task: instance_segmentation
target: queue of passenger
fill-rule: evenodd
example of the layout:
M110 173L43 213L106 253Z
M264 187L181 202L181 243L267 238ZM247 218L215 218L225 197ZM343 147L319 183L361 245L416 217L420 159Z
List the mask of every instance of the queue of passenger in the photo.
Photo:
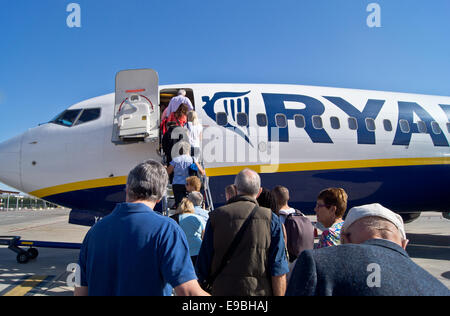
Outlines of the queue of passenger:
M450 291L435 278L412 261L405 250L408 243L402 218L390 210L378 204L364 205L352 208L344 221L348 196L343 188L327 188L318 194L315 208L318 224L323 231L316 246L314 246L314 225L302 212L289 206L289 188L280 185L271 190L262 187L260 175L251 169L243 169L225 189L226 204L210 212L205 210L201 181L197 176L205 173L198 160L202 131L196 115L187 103L184 91L180 90L179 95L172 99L163 117L163 147L166 157L166 166L154 161L148 161L135 167L128 176L126 188L126 202L117 205L113 212L94 225L84 239L79 258L81 282L75 289L75 295L138 295L167 296L173 293L178 296L281 296L352 295L450 295ZM177 211L170 219L153 211L164 195L169 181L169 175L173 175L172 186ZM188 135L189 142L173 134L177 127Z
M305 249L291 266L291 275L288 283L286 277L290 271L284 238L282 218L285 224L294 213L286 203L282 203L276 192L287 192L281 188L274 190L278 215L268 208L260 206L257 199L262 191L260 175L249 169L244 169L236 176L234 184L237 194L229 199L226 205L210 212L206 225L201 216L196 215L194 205L189 198L181 199L178 222L152 211L165 192L168 181L167 171L159 162L149 161L136 166L129 174L126 189L126 202L117 205L115 210L92 227L84 239L79 258L81 285L75 289L75 295L171 295L173 288L176 295L270 296L279 295L450 295L450 291L441 283L411 260L405 250L407 242L403 221L400 216L378 204L365 205L352 208L348 213L346 220L342 221L342 204L329 199L328 195L336 197L336 201L347 201L347 194L341 189L327 189L318 195L316 211L324 226L332 227L340 223L340 245L326 243L321 249ZM324 240L335 241L339 230L335 229L323 236ZM190 195L199 195L194 191Z

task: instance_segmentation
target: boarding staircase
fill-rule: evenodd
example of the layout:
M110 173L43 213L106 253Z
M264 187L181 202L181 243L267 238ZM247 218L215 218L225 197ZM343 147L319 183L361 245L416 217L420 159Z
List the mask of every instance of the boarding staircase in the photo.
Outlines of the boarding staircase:
M152 69L134 69L132 70L124 70L117 73L115 83L115 99L112 142L117 145L143 142L150 143L158 143L161 145L162 137L160 130L160 120L161 116L160 109L159 78L157 72ZM174 205L174 198L172 186L168 185L166 194L162 201L163 209L163 214L168 216ZM204 188L204 198L206 209L212 211L214 207L209 186L209 179L206 175L200 177ZM157 151L164 165L168 165L165 160L161 146ZM204 170L203 161L201 164Z
M175 211L174 207L175 203L175 200L172 188L172 184L169 183L166 190L166 194L162 200L162 212L164 216L169 216L173 215ZM210 189L209 184L209 178L206 174L206 172L203 161L199 161L205 171L205 175L199 177L202 183L204 192L203 192L205 204L205 208L208 212L214 210L214 206ZM162 163L165 164L165 156L161 154L162 159Z

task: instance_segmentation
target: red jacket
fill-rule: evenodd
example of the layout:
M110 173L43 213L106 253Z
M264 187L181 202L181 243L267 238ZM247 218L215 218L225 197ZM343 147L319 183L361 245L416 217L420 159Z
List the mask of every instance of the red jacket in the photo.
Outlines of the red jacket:
M175 117L175 113L174 112L170 114L169 117L163 120L160 127L162 131L163 135L167 132L168 128L167 127L167 123L170 122L176 122L176 125L182 127L183 127L186 125L187 121L187 117L186 115L182 115L180 119L178 119Z

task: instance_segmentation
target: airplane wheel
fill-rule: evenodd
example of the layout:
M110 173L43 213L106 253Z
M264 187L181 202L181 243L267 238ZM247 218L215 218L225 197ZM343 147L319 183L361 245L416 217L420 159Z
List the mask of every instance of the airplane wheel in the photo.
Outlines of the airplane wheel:
M37 249L35 248L31 248L27 250L27 252L29 256L30 259L34 259L38 257L39 253Z
M27 263L29 261L30 257L28 253L28 252L23 251L25 252L23 252L19 253L16 258L18 263L23 264Z

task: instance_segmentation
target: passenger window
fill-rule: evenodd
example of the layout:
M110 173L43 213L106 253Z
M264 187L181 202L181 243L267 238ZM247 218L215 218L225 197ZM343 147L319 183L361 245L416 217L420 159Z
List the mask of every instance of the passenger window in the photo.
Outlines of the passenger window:
M79 125L87 122L95 120L99 118L101 113L101 109L99 108L96 108L92 109L84 109L82 113L76 122L75 125Z
M248 117L246 113L240 112L241 113L237 113L237 124L240 126L248 126Z
M349 117L348 120L349 129L353 130L357 130L358 126L356 118L352 117Z
M316 129L323 129L323 122L321 117L316 115L314 116L312 116L313 126Z
M393 130L391 121L389 119L385 119L384 121L383 119L383 123L385 131L388 131L389 132Z
M365 123L366 121L366 127L368 131L375 131L376 129L375 120L372 118L366 118Z
M340 123L339 118L335 117L331 117L330 119L331 127L334 129L339 129L340 127Z
M297 114L298 115L294 115L295 126L298 128L305 128L305 119L303 115Z
M228 124L228 120L227 115L225 112L218 112L216 115L216 123L220 126L226 126Z
M260 113L258 113L256 119L257 117L257 125L261 127L263 127L267 126L267 118L266 114Z
M450 123L448 123L446 124L448 133L450 133Z
M287 126L287 120L285 115L283 114L276 114L275 118L276 120L276 126L280 128L286 128Z
M67 110L62 113L52 120L49 122L56 124L68 127L71 127L76 120L79 115L81 111L81 109L76 109L78 110Z
M410 129L408 121L407 121L403 119L399 121L401 131L404 133L409 133L410 131Z
M427 133L427 129L426 124L424 121L418 121L417 123L418 129L420 133Z
M436 134L441 134L442 131L439 125L436 121L432 121L431 125L433 133Z

